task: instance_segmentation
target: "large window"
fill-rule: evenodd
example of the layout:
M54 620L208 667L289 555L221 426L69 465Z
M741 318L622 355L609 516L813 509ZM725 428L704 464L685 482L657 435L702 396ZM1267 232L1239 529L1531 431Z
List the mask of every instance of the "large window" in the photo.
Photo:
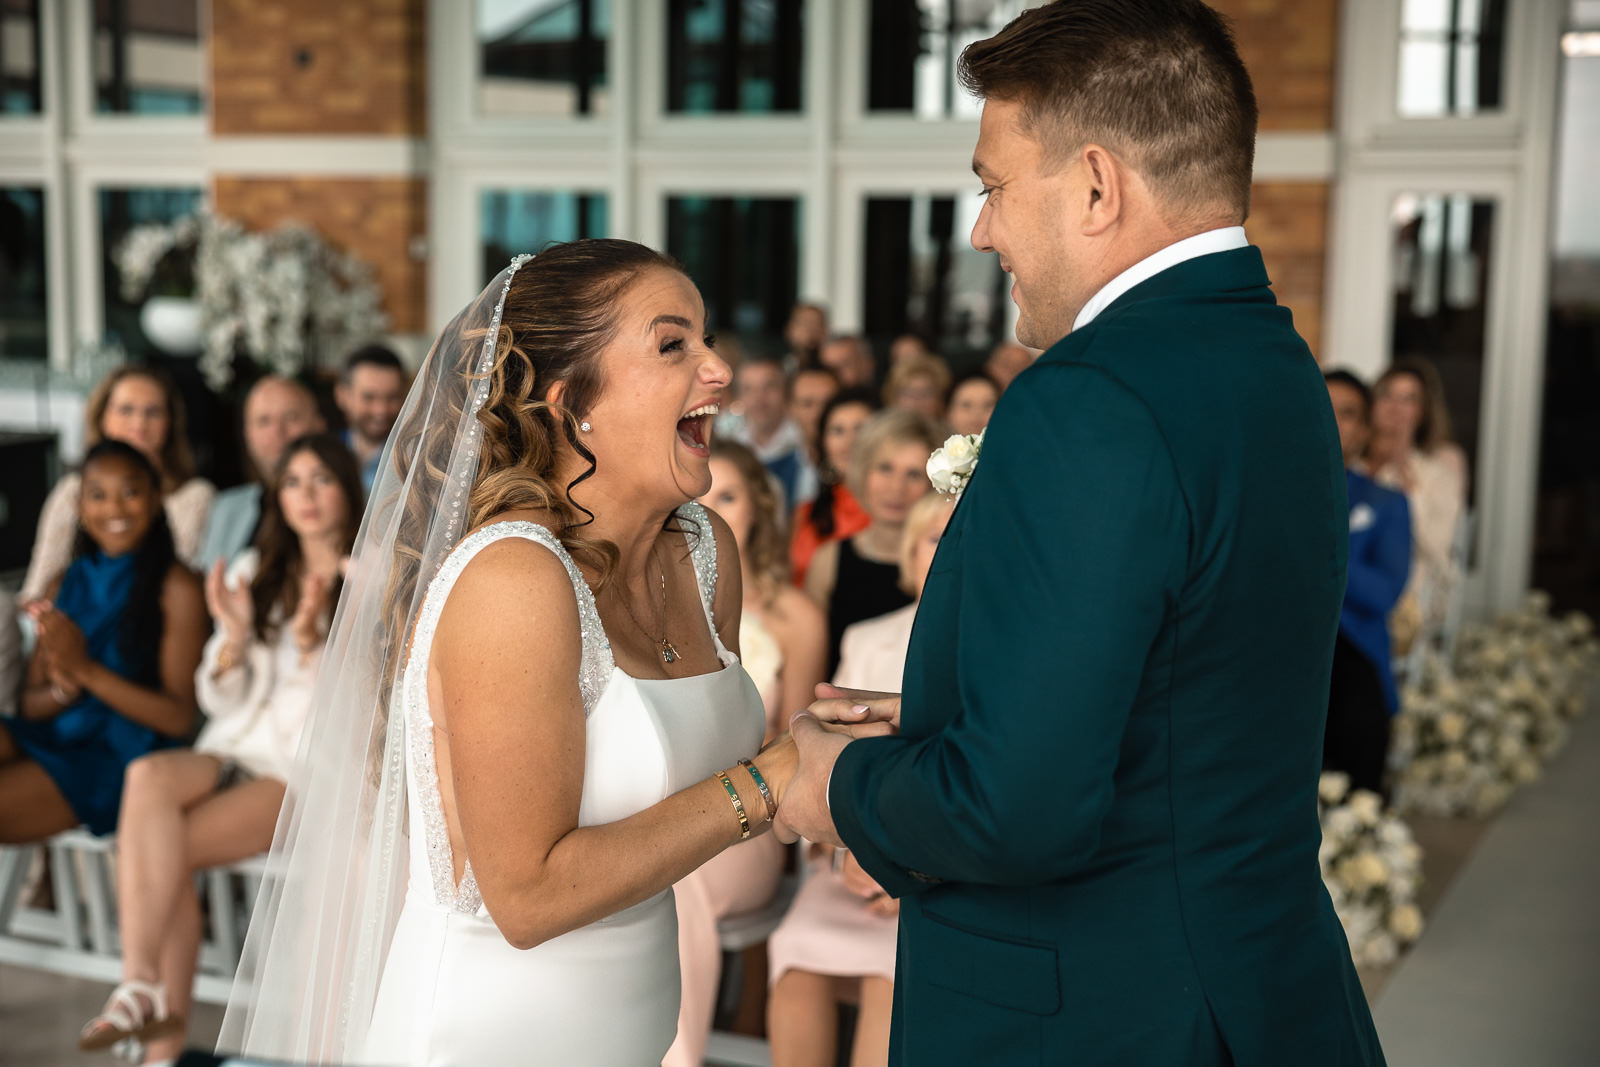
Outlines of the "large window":
M1022 0L872 0L867 72L867 109L874 112L908 112L923 120L978 116L981 104L957 82L957 60L967 45L995 34L1031 3Z
M118 342L134 358L148 358L166 354L146 336L140 320L144 305L151 296L190 296L193 292L154 292L132 299L125 296L115 258L118 246L131 229L142 224L170 222L199 210L203 197L201 189L148 187L103 189L99 193L100 226L102 257L102 293L105 336Z
M907 331L923 334L957 370L977 362L1005 336L1008 287L995 255L974 251L968 238L981 204L974 196L869 197L861 251L864 258L863 326L875 346L885 353L894 336Z
M795 112L801 109L802 0L668 0L666 85L667 111L682 113L734 112L753 113Z
M1458 116L1498 110L1501 106L1504 52L1505 0L1404 0L1401 17L1397 114L1407 118Z
M41 110L40 37L39 0L0 0L0 114L34 114Z
M607 44L610 37L610 3L606 0L476 0L476 29L479 66L477 109L483 116L535 118L595 115L609 112L607 85Z
M20 359L43 362L48 356L47 307L44 220L44 191L37 187L0 188L0 359Z
M205 51L200 32L200 4L195 0L93 0L92 61L96 111L103 113L149 115L193 115L204 111Z
M480 200L483 283L487 284L517 253L538 253L547 244L608 235L607 198L602 194L550 191L497 190L483 191Z
M676 196L667 199L666 237L668 251L683 263L705 299L709 324L713 331L736 334L748 350L782 354L782 332L798 294L801 205L797 199Z

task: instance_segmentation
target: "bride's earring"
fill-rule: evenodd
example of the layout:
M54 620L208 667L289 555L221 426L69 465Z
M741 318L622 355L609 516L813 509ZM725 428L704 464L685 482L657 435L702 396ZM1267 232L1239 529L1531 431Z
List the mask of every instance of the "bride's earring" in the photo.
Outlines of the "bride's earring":
M589 421L585 420L580 423L580 430L586 433L591 431L592 427Z

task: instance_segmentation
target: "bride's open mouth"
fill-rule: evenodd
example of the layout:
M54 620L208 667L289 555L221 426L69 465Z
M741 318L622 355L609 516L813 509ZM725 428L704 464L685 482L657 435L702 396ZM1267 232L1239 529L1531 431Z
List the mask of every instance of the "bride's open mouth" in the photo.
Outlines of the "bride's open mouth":
M719 404L711 403L696 408L681 417L677 425L677 435L680 441L696 456L708 457L713 423L720 409Z

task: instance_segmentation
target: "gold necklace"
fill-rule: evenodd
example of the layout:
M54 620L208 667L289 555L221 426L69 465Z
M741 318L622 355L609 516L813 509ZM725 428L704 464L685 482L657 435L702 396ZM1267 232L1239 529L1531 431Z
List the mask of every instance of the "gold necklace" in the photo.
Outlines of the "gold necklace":
M667 596L665 570L663 566L660 570L660 580L662 596L661 621L661 636L653 637L651 631L642 625L632 611L625 595L620 593L618 598L630 619L643 636L654 643L665 664L671 665L681 656L665 633L665 625L667 614ZM653 548L650 556L654 558Z

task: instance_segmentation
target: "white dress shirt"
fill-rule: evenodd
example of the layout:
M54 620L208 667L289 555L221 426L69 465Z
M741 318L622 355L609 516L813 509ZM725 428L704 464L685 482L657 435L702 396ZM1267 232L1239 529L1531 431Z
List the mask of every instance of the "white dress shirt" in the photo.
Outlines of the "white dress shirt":
M1231 226L1204 232L1178 241L1141 260L1118 275L1098 291L1080 311L1073 324L1074 332L1085 327L1119 297L1137 285L1180 263L1205 255L1248 247L1249 243L1242 226Z

